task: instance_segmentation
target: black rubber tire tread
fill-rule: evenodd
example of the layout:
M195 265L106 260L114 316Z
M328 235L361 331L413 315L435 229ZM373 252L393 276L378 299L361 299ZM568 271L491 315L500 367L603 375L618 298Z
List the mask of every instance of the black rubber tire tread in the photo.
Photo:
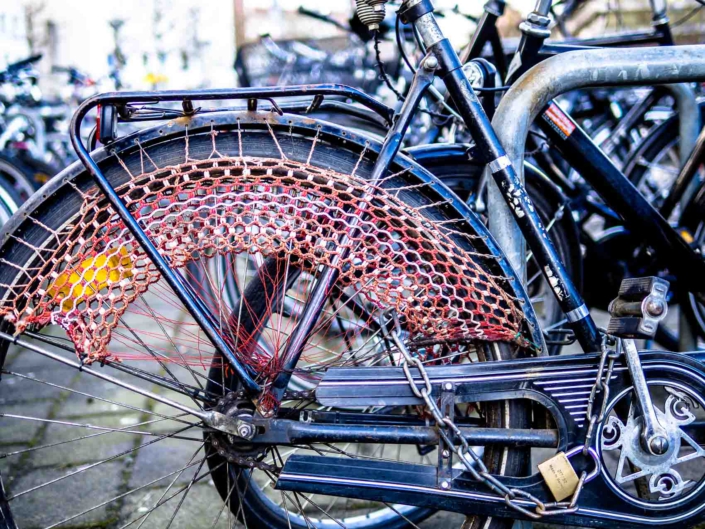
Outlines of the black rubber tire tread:
M5 153L0 153L0 176L12 186L14 195L18 198L20 204L29 197L32 193L38 189L41 185L35 178L36 172L34 168L24 160L16 156ZM53 176L53 172L48 176Z
M5 179L0 171L0 187L2 191L0 194L0 226L14 214L19 208L23 202L20 196L11 182Z

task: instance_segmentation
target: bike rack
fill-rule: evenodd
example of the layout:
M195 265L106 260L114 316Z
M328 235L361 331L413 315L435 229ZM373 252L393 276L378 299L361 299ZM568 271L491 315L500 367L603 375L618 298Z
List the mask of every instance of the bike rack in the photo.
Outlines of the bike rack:
M701 126L699 106L693 89L689 84L683 83L666 85L664 88L669 91L675 102L679 118L679 158L681 167L685 164L696 143Z
M566 92L576 89L592 87L623 86L635 86L692 82L705 80L705 45L644 48L596 49L572 51L545 60L524 74L504 96L491 123L518 174L523 181L523 161L526 141L530 127L550 100ZM490 183L488 201L495 205L488 210L490 230L521 278L525 275L524 239L492 177L488 179ZM686 121L681 131L687 144L693 145L691 136L697 125ZM672 88L677 104L690 101L681 88ZM682 109L689 114L697 114L688 110L691 106Z

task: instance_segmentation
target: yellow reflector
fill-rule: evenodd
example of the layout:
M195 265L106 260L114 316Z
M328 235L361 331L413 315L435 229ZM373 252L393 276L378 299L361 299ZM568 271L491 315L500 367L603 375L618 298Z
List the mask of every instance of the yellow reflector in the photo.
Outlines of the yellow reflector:
M85 259L77 268L66 270L60 274L48 289L48 294L53 297L57 297L62 300L62 310L69 311L95 293L132 275L132 263L125 248L121 247L110 249L99 255Z

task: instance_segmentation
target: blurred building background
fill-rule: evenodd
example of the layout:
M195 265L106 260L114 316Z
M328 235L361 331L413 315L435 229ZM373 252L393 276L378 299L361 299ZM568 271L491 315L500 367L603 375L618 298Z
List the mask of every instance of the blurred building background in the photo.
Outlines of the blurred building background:
M275 39L317 38L344 35L333 25L300 15L295 11L301 6L324 13L345 24L351 15L355 0L122 0L118 2L97 2L93 0L7 0L0 3L0 66L33 53L44 53L44 59L39 66L42 90L50 94L58 92L66 78L52 72L53 66L74 66L87 73L105 89L112 89L110 75L118 71L123 88L142 89L182 87L231 86L238 82L233 67L237 46L269 34ZM650 14L648 0L589 0L571 23L571 29L585 36L650 25ZM458 48L468 40L474 26L466 17L450 13L441 21ZM516 27L522 16L533 8L533 0L512 0L501 29L507 35L518 35ZM703 9L674 29L680 42L696 42L704 21ZM456 6L463 13L477 15L482 13L483 0L436 0L436 8L450 10ZM693 0L671 1L672 21L680 20L699 5ZM618 6L623 10L620 17L613 16L612 10Z

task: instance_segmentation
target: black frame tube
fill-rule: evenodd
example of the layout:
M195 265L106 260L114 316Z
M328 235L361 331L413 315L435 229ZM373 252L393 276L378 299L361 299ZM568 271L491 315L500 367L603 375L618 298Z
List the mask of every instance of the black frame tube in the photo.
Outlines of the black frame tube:
M438 429L423 425L411 425L361 424L347 423L343 424L306 422L284 419L255 419L252 424L263 430L252 440L242 442L246 444L287 444L310 443L377 443L431 445L438 445L439 441ZM469 427L460 425L460 431L468 443L475 446L496 445L519 447L533 447L554 448L559 445L558 429L520 429Z
M326 267L321 273L301 314L299 323L287 339L287 347L283 354L282 369L271 385L270 392L274 398L270 402L280 403L304 348L305 344L317 323L326 300L339 275L338 270L334 267ZM403 138L420 101L433 80L433 70L424 67L430 57L425 57L415 75L400 114L396 118L393 126L388 132L381 147L370 176L370 185L375 185L386 173L389 166L400 149ZM268 409L260 411L270 416L276 410ZM341 260L344 256L339 254L335 261ZM355 230L357 226L353 225L351 229Z
M552 286L557 299L584 351L589 352L599 351L601 344L600 333L581 296L565 269L555 248L548 237L545 229L534 207L496 135L470 83L462 70L462 65L450 42L444 38L431 46L428 51L433 53L439 61L441 74L451 97L477 145L477 151L484 155L494 178L542 270Z
M553 103L549 105L552 115L560 114L561 119L571 123L573 129L568 136L562 131L557 130L551 118L544 112L541 119L537 120L539 127L572 166L577 168L588 167L590 172L583 175L585 179L597 192L611 209L619 214L631 230L657 249L660 255L668 256L662 261L682 278L686 278L690 285L705 291L705 262L671 226L668 222L641 194L628 179L600 149L577 123L557 105ZM695 157L695 168L689 173L691 181L698 165ZM699 141L700 153L705 149L705 144ZM686 180L681 186L687 186L690 180Z

